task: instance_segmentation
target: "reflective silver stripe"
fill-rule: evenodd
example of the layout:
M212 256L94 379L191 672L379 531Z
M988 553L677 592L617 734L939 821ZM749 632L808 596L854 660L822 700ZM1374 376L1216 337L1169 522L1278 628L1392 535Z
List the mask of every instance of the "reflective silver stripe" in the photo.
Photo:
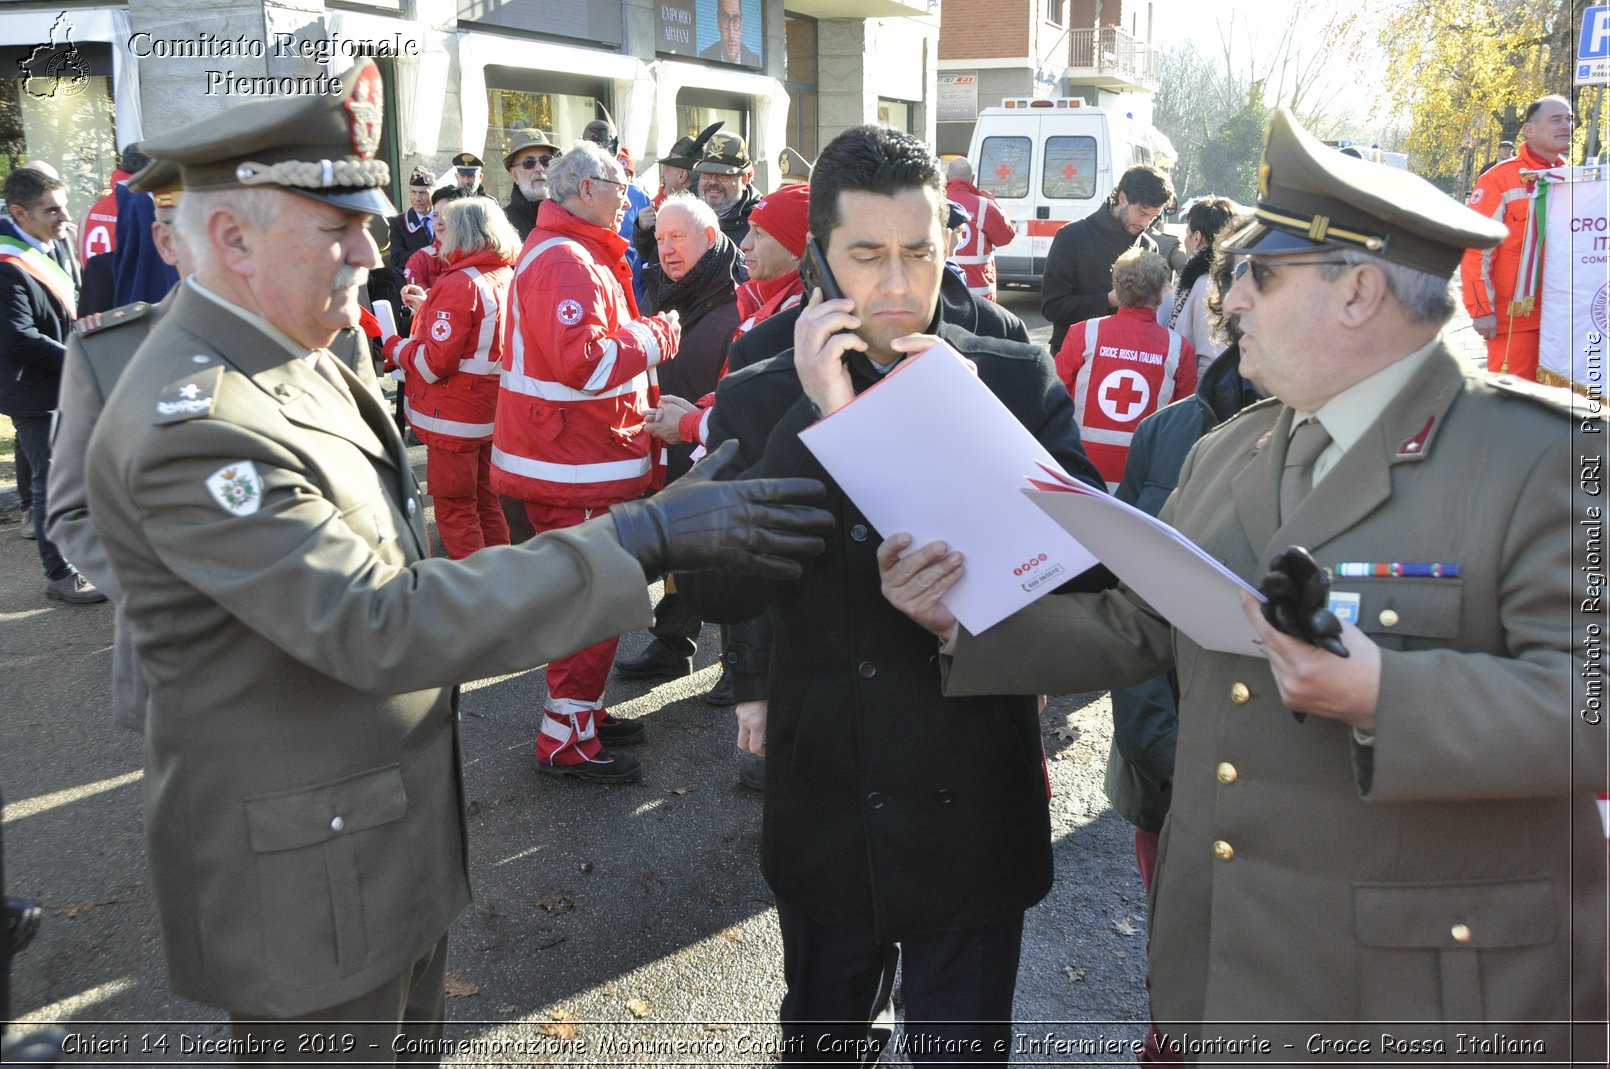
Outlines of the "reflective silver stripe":
M452 437L471 439L481 439L492 435L494 425L491 421L481 424L472 424L421 414L405 400L405 412L409 421L415 428Z
M1081 425L1080 430L1081 438L1086 441L1101 444L1125 446L1131 444L1134 432L1102 428L1087 428Z
M628 460L576 465L554 463L510 454L494 446L491 461L500 468L513 474L546 482L572 485L606 483L642 477L650 472L651 464L649 456Z
M1086 405L1092 369L1097 349L1098 325L1099 320L1093 319L1085 322L1085 341L1083 353L1084 359L1082 365L1076 374L1072 389L1072 394L1076 409L1075 417L1083 436L1089 437L1089 432L1085 431Z
M415 350L412 357L413 369L418 372L427 383L435 384L441 380L432 373L425 358L426 354L424 345L418 345Z
M460 361L459 371L467 374L488 375L501 370L500 365L487 359L496 336L498 303L496 293L491 281L478 268L467 268L466 272L479 293L483 312L480 331L472 357Z
M562 714L577 714L590 711L595 711L603 708L602 699L591 701L574 698L554 698L550 697L545 707L550 711Z
M582 388L582 392L589 396L597 396L615 372L619 355L619 345L614 339L610 338L603 341L601 354L592 374Z
M952 261L960 265L980 265L988 263L991 258L989 255L981 255L977 256L952 256Z
M701 445L707 440L709 423L713 410L713 406L704 410L699 419L697 426L697 431L698 443Z
M1181 358L1183 338L1177 331L1169 330L1170 340L1169 349L1163 367L1163 376L1158 391L1158 397L1153 411L1159 410L1172 402L1176 374Z
M646 396L642 377L637 377L606 391L594 393L585 392L559 383L516 374L507 369L503 369L500 388L527 396L550 401L586 401L612 398L638 394Z
M511 354L511 370L514 375L524 377L524 341L521 326L521 310L517 290L512 293L509 301ZM545 240L522 257L516 269L511 289L517 284L520 274L546 251L560 245L572 245L585 256L585 252L579 244L568 238L556 237Z
M652 330L644 323L640 321L631 321L625 326L639 341L647 353L647 366L652 368L660 363L663 358L660 346Z

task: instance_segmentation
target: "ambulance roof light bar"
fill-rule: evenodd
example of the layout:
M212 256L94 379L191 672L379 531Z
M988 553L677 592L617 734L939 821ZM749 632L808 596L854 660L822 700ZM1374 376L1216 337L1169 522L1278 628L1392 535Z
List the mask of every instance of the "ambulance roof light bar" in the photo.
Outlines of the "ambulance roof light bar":
M1078 108L1084 106L1085 102L1082 97L1060 97L1058 98L1003 98L1002 106L1009 109L1030 108Z

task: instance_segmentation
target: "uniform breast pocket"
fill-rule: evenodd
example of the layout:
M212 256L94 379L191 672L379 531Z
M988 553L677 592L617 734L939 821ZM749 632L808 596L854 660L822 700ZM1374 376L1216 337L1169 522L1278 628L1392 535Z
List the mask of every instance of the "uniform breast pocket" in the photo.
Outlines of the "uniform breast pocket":
M1332 606L1340 616L1352 611L1352 622L1383 648L1394 650L1411 650L1444 646L1459 634L1462 617L1463 588L1461 580L1453 578L1338 579L1332 589Z
M407 797L399 765L391 765L322 784L245 799L250 844L256 860L266 963L270 975L312 983L349 974L366 965L369 927L364 901L387 857L407 847L388 832L407 812Z
M1488 955L1514 969L1523 948L1541 946L1554 940L1557 911L1553 882L1545 875L1484 880L1416 883L1359 883L1354 885L1354 925L1361 960L1359 996L1365 1019L1475 1021L1485 1019L1490 1008L1483 986L1481 960Z

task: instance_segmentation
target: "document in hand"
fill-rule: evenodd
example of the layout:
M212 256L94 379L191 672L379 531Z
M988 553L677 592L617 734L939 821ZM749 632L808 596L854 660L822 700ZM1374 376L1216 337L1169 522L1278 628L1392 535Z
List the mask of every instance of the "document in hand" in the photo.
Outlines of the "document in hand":
M1094 565L1096 559L1058 524L1023 497L1024 480L1031 472L1062 470L1047 451L995 396L953 348L942 341L928 351L906 361L882 381L800 434L803 442L884 537L901 531L913 535L915 548L940 539L965 556L965 573L943 603L975 635Z
M1047 477L1029 479L1034 488L1022 492L1067 531L1077 533L1078 539L1147 603L1200 647L1220 652L1259 657L1265 656L1240 606L1238 594L1243 590L1262 600L1257 591L1168 524L1128 504L1067 477L1064 473L1047 468Z

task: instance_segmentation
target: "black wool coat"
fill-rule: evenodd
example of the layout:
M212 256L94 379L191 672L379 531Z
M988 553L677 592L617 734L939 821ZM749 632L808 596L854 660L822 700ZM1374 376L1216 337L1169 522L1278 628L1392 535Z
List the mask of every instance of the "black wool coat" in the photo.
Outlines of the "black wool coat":
M883 537L819 465L797 436L818 417L801 389L791 350L723 379L710 422L710 449L730 438L740 442L736 476L810 476L824 482L836 524L825 555L806 561L800 581L777 583L721 572L678 573L678 588L707 621L742 620L768 608L775 634L770 665L767 782L763 827L763 871L773 890L819 923L872 931L879 941L896 941L916 934L975 927L1011 919L1043 897L1053 880L1047 793L1036 701L1032 696L987 696L956 700L941 696L936 639L891 606L881 594L875 552ZM1043 348L975 336L947 323L936 327L942 338L977 363L979 376L1066 469L1099 485L1100 476L1083 454L1069 396ZM943 419L912 433L956 433L963 420ZM857 393L873 384L874 376L851 362Z

